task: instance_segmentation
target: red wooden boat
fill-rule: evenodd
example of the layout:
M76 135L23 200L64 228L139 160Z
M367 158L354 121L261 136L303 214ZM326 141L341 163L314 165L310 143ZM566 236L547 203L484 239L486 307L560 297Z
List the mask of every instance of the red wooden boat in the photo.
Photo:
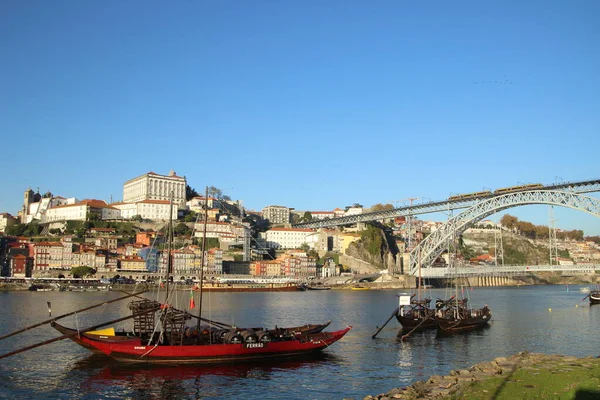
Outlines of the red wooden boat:
M142 330L138 332L116 331L112 328L104 329L96 331L91 331L79 333L75 330L66 327L59 324L53 319L51 326L76 343L96 354L104 354L104 352L96 347L90 344L90 341L101 341L105 343L111 342L118 343L137 337L144 341L149 341L149 335ZM278 327L270 330L266 330L259 328L238 328L239 331L259 331L263 330L271 336L293 335L297 336L320 333L331 324L331 320L323 324L307 324L295 327L286 327L282 328ZM139 321L136 321L137 328L140 328ZM230 325L229 329L234 329ZM149 300L144 302L153 302Z
M172 258L168 257L166 272L166 290L164 303L147 299L132 301L129 306L133 315L124 318L133 318L133 329L131 334L115 334L113 329L94 331L90 328L81 332L71 329L52 321L51 325L66 337L95 352L101 352L121 362L130 363L169 364L205 364L276 358L303 355L320 351L339 340L352 328L350 327L334 332L321 331L330 324L310 325L293 328L278 328L270 330L262 328L241 328L202 318L202 307L203 285L199 287L199 311L196 323L192 326L186 326L186 322L194 317L187 312L173 308L168 304L175 290L169 291L170 274L172 269ZM171 255L172 235L172 220L169 224L169 245L167 254ZM190 291L190 309L195 307L194 292ZM200 281L203 282L203 268L200 268ZM206 249L206 234L201 247ZM204 251L199 265L204 265ZM205 230L208 216L205 208Z
M258 341L252 336L236 330L230 331L235 333L229 337L225 336L220 343L206 342L209 337L204 337L199 342L193 338L185 338L179 343L170 343L169 339L175 339L173 335L169 338L163 337L163 343L145 340L139 337L121 337L115 340L116 336L90 335L77 335L77 331L53 322L54 328L65 334L70 334L73 338L78 337L76 342L87 348L97 350L121 362L134 363L165 364L200 364L209 363L232 362L302 355L320 351L342 338L352 328L350 327L334 332L304 333L298 335L290 334L264 339Z

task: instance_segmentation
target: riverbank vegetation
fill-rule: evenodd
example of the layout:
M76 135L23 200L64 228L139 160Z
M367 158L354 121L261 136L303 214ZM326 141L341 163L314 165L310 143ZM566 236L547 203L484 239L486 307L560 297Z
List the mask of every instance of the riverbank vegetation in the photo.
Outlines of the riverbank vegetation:
M484 400L543 399L583 400L600 398L600 358L594 357L578 358L569 356L522 352L508 358L500 357L490 362L478 364L463 370L452 370L448 376L433 376L426 381L420 381L408 387L397 388L376 396L367 396L364 400L403 399Z

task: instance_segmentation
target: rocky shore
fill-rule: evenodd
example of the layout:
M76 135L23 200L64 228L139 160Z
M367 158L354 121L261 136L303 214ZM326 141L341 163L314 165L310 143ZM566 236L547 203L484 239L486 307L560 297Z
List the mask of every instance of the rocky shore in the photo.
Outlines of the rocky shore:
M467 369L451 371L448 376L432 376L426 381L420 381L406 387L395 388L383 394L366 396L363 400L414 399L490 399L533 398L562 398L585 399L600 398L600 357L581 358L559 355L549 355L537 353L521 352L508 358L500 357L489 362L477 364Z

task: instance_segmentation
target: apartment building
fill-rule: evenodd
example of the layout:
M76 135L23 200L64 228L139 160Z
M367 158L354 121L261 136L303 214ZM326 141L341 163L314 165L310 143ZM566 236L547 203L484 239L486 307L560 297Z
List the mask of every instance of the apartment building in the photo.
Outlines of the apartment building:
M17 223L18 222L17 218L13 217L11 214L7 213L1 213L0 216L0 233L4 233L7 227L11 226Z
M272 224L286 224L290 223L290 219L291 209L287 207L274 205L270 205L262 209L264 210L262 211L263 215L263 218L268 220Z
M280 249L297 249L306 243L313 249L315 244L318 240L318 234L310 229L288 228L274 228L260 234L260 237L267 248Z

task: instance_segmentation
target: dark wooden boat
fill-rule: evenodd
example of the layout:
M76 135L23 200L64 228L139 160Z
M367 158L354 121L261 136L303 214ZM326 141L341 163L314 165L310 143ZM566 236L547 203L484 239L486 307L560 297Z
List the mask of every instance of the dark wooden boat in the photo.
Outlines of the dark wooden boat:
M443 332L448 333L458 332L471 330L483 327L487 325L491 319L492 315L491 311L487 305L479 309L472 309L467 306L467 299L459 299L447 302L446 305L436 310L435 319L439 329Z
M416 295L414 293L410 299L410 305L400 305L396 314L397 321L402 325L403 331L422 330L436 328L437 326L434 316L434 311L429 306L431 302L431 298L426 298L421 300L415 299Z
M589 294L589 297L590 305L600 304L600 290L591 290Z

